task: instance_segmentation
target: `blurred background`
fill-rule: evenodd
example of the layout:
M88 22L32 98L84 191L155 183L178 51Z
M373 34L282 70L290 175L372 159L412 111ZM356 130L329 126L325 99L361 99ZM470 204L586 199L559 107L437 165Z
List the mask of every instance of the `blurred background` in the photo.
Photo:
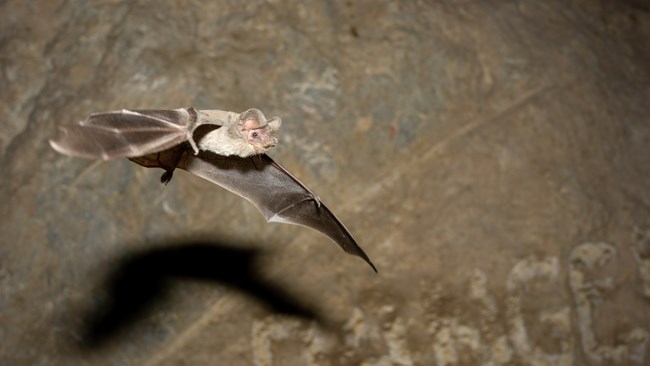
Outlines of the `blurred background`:
M650 8L645 1L570 0L532 1L149 1L3 0L0 8L0 365L647 365L650 361ZM268 224L249 202L186 172L177 172L168 186L159 184L161 170L143 168L126 160L100 162L59 156L47 144L61 125L73 123L94 112L125 108L168 109L189 106L240 112L253 107L283 119L279 146L270 154L308 185L339 216L377 266L378 274L318 233L298 226Z

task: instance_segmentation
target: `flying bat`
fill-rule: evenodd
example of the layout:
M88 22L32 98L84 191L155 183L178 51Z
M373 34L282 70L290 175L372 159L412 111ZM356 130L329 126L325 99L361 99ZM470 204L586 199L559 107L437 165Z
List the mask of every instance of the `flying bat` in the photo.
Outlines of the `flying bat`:
M376 268L346 228L310 189L283 167L265 153L279 143L276 134L282 122L278 116L267 120L262 112L253 108L241 113L216 110L198 110L191 107L169 110L122 110L92 114L84 120L72 125L61 127L62 136L49 142L54 150L65 155L85 158L106 160L118 158L126 158L144 167L165 169L160 181L166 185L171 179L176 168L185 170L220 186L248 200L260 211L267 221L301 225L318 231L330 238L349 254L358 256L368 263L376 273Z

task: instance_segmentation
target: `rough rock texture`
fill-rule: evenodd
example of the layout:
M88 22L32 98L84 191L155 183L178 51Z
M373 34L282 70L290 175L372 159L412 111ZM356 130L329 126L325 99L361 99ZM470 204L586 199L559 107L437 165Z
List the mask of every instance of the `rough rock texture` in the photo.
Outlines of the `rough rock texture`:
M0 291L0 364L5 365L580 365L647 365L650 361L650 10L644 1L283 1L42 1L0 0ZM281 145L271 154L318 193L351 230L380 270L377 276L361 260L347 256L323 236L298 226L268 225L250 203L181 171L167 187L159 184L160 171L142 168L125 160L102 163L59 156L46 144L61 124L71 123L93 112L124 108L174 108L184 106L241 111L251 107L282 117ZM316 317L283 315L218 280L223 271L243 278L257 276L315 313ZM234 260L214 248L262 249L250 270L247 254Z

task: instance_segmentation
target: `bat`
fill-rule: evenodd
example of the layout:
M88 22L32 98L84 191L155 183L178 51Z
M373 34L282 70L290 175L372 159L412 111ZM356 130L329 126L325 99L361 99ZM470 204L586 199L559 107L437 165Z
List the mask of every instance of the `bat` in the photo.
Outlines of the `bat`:
M262 112L253 108L241 113L216 110L198 110L190 107L170 110L122 110L93 114L76 124L61 127L61 136L55 140L50 140L51 147L58 152L70 156L103 160L126 158L142 166L150 168L163 168L161 182L166 184L171 181L175 168L185 170L220 186L250 201L262 214L267 221L300 225L313 229L327 236L341 247L346 253L360 257L377 273L377 269L343 224L311 190L283 167L265 153L279 143L276 134L281 125L281 118L274 117L267 120Z

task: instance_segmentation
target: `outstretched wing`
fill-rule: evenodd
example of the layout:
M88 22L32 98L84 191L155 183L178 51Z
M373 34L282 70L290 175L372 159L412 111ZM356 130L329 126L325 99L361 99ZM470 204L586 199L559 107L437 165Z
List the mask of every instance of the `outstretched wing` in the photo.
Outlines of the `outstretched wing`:
M301 225L323 233L334 241L347 253L358 256L368 263L376 273L376 268L345 227L329 209L302 183L267 155L263 154L245 158L232 156L226 157L205 151L201 151L197 156L186 154L186 158L181 159L177 167L183 169L223 187L239 195L253 203L268 221Z
M137 157L161 151L168 149L185 141L189 141L193 144L192 134L197 125L197 112L192 108L181 108L172 110L124 110L92 114L86 119L74 125L61 127L62 134L57 140L50 140L51 146L59 152L68 155L86 158L105 160L124 157ZM221 124L216 119L213 124Z

